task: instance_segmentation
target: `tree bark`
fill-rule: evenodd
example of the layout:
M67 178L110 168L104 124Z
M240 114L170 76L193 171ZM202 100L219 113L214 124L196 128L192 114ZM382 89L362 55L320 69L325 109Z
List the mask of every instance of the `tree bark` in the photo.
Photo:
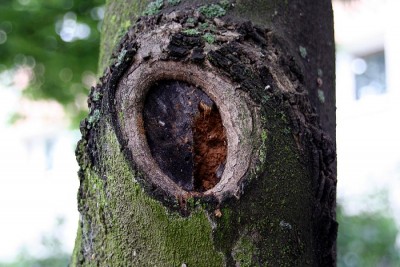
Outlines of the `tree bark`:
M292 0L184 1L108 1L102 37L100 68L105 71L97 86L92 88L89 98L90 115L81 124L82 137L77 148L80 183L78 206L81 216L72 262L75 266L335 266L337 227L335 216L336 185L334 51L331 1Z

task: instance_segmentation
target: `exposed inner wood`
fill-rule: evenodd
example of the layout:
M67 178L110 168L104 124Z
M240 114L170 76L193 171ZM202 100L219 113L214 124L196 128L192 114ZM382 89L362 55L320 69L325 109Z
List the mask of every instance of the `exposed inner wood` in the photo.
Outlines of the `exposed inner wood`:
M162 171L171 179L186 191L193 191L202 192L212 188L218 183L224 170L227 153L227 140L221 117L215 103L200 89L187 83L179 81L160 81L151 88L146 98L143 113L144 125L147 141L152 155Z
M215 105L209 106L201 101L199 104L199 113L195 118L193 128L194 150L194 162L195 166L194 177L195 181L194 182L195 188L204 191L211 189L218 183L224 170L227 153L226 134L223 127L221 117Z

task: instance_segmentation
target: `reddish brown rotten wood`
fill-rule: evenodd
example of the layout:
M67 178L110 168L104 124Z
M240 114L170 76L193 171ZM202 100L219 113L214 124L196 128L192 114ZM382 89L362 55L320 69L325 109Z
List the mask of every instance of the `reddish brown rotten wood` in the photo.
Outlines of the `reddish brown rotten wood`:
M147 140L152 155L162 171L171 179L186 191L205 191L212 188L219 182L224 169L227 153L227 140L221 117L215 103L200 89L187 83L179 81L158 81L150 90L146 98L143 114Z

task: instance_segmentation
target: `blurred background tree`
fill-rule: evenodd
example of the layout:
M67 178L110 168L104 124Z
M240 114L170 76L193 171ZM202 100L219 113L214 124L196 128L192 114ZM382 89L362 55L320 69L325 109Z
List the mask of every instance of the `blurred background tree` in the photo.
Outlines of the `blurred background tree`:
M342 209L338 209L338 220L340 224L340 228L338 238L338 267L354 267L358 266L371 267L379 267L400 266L400 255L396 246L396 237L398 232L394 220L389 216L377 213L363 213L355 215L347 215L343 213Z
M101 21L104 15L104 0L1 0L0 5L0 72L7 70L17 71L22 68L29 73L30 81L28 86L22 94L34 99L53 99L62 104L72 120L73 127L77 128L79 121L85 116L87 108L86 99L90 86L95 83L96 78L99 49ZM14 116L15 120L19 116Z
M340 205L337 208L337 219L340 225L338 234L337 247L338 252L337 263L338 267L355 267L359 266L368 267L381 267L400 266L400 257L399 248L396 242L398 234L398 230L388 203L388 193L384 191L373 195L365 196L364 201L356 200L355 201L363 202L360 209L354 213L348 211Z

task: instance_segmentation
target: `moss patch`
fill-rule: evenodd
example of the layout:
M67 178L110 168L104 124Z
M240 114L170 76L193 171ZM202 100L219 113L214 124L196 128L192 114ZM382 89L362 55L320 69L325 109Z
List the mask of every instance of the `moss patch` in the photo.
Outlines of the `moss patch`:
M153 15L158 14L161 10L163 6L163 0L155 0L157 1L150 2L147 6L143 13L143 15Z
M200 32L196 29L186 29L182 31L184 34L191 36L195 36L200 34Z
M107 0L106 4L106 8L104 21L102 25L101 40L100 45L102 49L100 49L99 64L99 77L106 68L106 67L110 65L112 60L112 54L116 48L122 36L126 33L128 29L137 19L146 7L150 0L125 0L125 1L116 3L116 2L111 0Z
M250 237L244 235L240 237L240 238L233 249L232 253L235 261L238 266L243 267L247 267L254 266L258 265L252 260L253 256L256 252L256 247Z
M182 0L169 0L167 1L169 5L170 4L174 6L179 4L181 1Z
M216 41L216 38L214 34L210 33L205 33L202 37L207 43L212 44Z
M223 4L225 5L221 6L220 4L213 4L201 6L199 9L200 13L201 13L208 18L214 18L223 16L226 14L226 10L223 6L226 6L226 3Z
M301 46L299 46L299 52L301 56L301 57L305 59L307 56L307 49L305 47Z
M93 264L99 263L114 266L128 265L139 266L180 266L183 262L190 266L223 266L223 256L213 249L212 236L212 229L205 213L200 206L187 218L183 218L177 213L171 213L159 202L148 196L137 182L136 178L140 178L140 173L132 171L121 152L117 139L110 126L103 124L98 145L102 155L106 155L103 159L103 177L106 177L106 183L93 170L86 172L84 187L87 194L83 205L89 207L84 213L84 218L92 218L85 221L83 230L84 236L84 242L83 246L87 249L86 253ZM99 252L104 251L105 254L92 255ZM126 254L129 250L131 254Z

